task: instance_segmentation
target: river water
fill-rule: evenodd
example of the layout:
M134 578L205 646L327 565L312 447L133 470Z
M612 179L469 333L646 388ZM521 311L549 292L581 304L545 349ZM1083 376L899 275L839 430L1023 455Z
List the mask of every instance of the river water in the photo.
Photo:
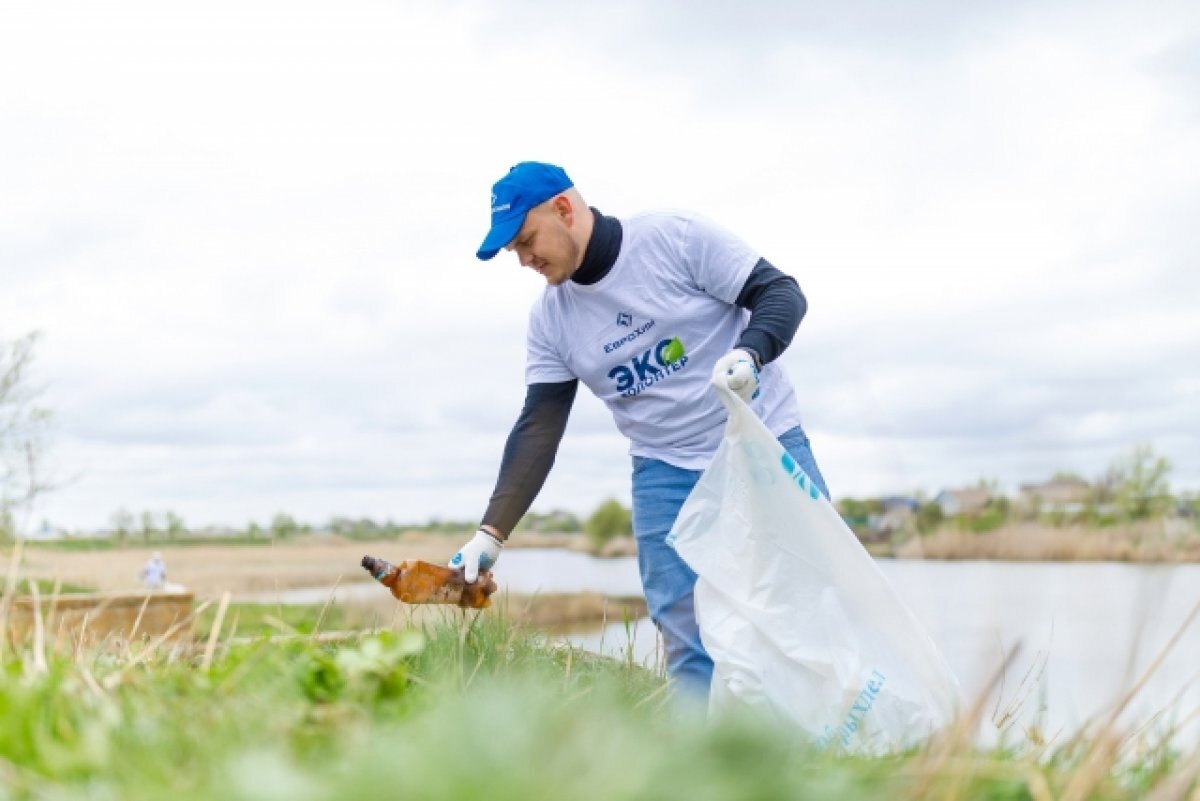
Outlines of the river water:
M966 699L978 699L1006 658L1020 645L999 686L989 696L982 735L991 742L1005 732L1018 736L1034 727L1043 737L1067 736L1092 719L1102 719L1153 664L1200 601L1200 565L1153 566L1106 563L1036 563L879 560L884 573L938 645L961 682ZM1197 743L1200 733L1200 620L1193 620L1132 700L1120 723L1129 728L1149 723L1159 711L1168 710L1158 725L1181 723L1176 742ZM654 665L661 660L655 629L647 619L628 632L622 623L570 638L581 646L619 656L633 652L634 658Z
M1105 715L1157 658L1200 601L1200 565L1160 566L1108 563L948 562L880 559L879 564L896 591L930 633L959 679L968 700L980 696L1008 654L1020 647L988 703L987 719L999 720L1008 709L1012 734L1034 726L1044 737L1067 736L1089 720ZM496 578L503 588L518 594L576 592L595 592L619 597L641 594L635 558L601 559L557 549L511 549L505 553ZM1122 722L1129 726L1145 723L1164 708L1180 727L1178 740L1200 742L1200 619L1186 629L1131 702ZM649 619L641 619L628 628L620 621L602 629L566 635L566 639L591 650L632 658L651 667L660 660L657 633ZM272 594L271 599L287 603L322 602L330 596L329 588ZM347 599L380 591L376 584L340 586L336 596Z

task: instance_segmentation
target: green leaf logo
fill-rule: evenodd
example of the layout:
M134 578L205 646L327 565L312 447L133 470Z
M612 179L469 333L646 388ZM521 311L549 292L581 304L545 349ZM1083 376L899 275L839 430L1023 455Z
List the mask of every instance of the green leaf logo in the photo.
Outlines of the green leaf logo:
M675 337L663 348L662 354L664 361L668 364L674 364L683 358L685 354L685 350L683 344L679 338Z

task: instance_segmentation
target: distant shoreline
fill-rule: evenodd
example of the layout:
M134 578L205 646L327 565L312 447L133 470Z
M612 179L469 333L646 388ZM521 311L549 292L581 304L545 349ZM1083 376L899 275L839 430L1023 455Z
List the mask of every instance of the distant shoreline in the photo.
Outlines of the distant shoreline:
M1057 527L1039 523L1013 523L985 533L965 532L948 523L929 535L913 534L902 539L863 544L871 556L903 559L925 559L942 561L969 560L1068 562L1112 562L1164 564L1200 562L1200 530L1188 521L1159 520L1111 527L1065 526ZM509 544L509 548L562 548L601 557L636 556L636 541L631 537L618 537L598 552L583 534L517 534Z
M181 582L205 596L219 596L221 591L248 592L328 585L360 580L358 563L364 553L393 559L414 558L443 563L462 542L462 535L408 531L395 538L363 541L331 536L305 536L273 543L150 543L91 550L76 550L51 541L27 541L21 578L40 578L108 590L134 588L140 569L152 551L161 551L166 559L169 579ZM912 535L863 544L872 556L901 559L1072 562L1111 562L1164 564L1200 562L1200 531L1189 521L1158 520L1113 527L1053 526L1037 523L1014 523L986 533L965 532L948 523L929 535ZM505 547L509 549L558 548L603 558L637 556L634 537L618 537L598 551L583 533L516 533ZM0 550L0 565L6 567L11 548Z
M874 555L905 559L1070 562L1115 562L1163 564L1200 562L1200 531L1189 521L1158 520L1104 528L1073 525L1058 527L1037 523L1015 523L984 533L965 532L946 525L926 536L914 535L900 542L868 544L867 549Z
M863 544L872 556L902 559L1079 562L1187 563L1200 562L1200 530L1188 521L1159 520L1111 527L1065 526L1057 527L1039 523L1013 523L985 533L965 532L948 523L929 535L913 534L902 539ZM509 544L510 548L558 547L602 557L636 556L636 541L631 537L616 538L598 552L583 534L517 534Z

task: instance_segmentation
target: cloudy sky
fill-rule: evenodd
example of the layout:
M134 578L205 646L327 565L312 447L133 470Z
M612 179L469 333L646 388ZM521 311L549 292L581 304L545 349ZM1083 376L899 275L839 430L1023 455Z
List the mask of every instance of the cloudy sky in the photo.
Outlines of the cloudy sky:
M836 496L927 490L993 478L1010 488L1066 468L1092 477L1140 442L1171 458L1176 489L1200 489L1200 5L1193 2L825 3L492 2L453 0L254 0L59 2L0 6L0 340L40 330L35 377L57 418L51 459L66 487L42 501L38 516L75 529L105 526L116 508L174 510L192 524L263 522L281 510L316 524L336 514L416 521L481 515L521 399L525 317L542 281L507 254L485 265L473 257L487 225L489 186L514 162L533 158L563 164L590 203L617 216L659 207L693 208L735 231L801 283L811 310L783 361L796 386L817 455ZM628 457L604 407L581 391L556 468L535 508L587 511L608 495L628 500Z

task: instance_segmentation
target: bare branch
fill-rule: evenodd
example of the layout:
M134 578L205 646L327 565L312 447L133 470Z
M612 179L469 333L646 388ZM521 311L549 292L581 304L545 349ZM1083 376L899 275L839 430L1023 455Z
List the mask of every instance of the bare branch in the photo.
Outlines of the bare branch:
M29 372L39 334L33 332L8 343L0 341L0 533L7 528L12 535L14 509L29 508L38 496L52 489L52 483L45 478L42 470L46 436L51 426L51 412L35 403L41 390L30 385Z

